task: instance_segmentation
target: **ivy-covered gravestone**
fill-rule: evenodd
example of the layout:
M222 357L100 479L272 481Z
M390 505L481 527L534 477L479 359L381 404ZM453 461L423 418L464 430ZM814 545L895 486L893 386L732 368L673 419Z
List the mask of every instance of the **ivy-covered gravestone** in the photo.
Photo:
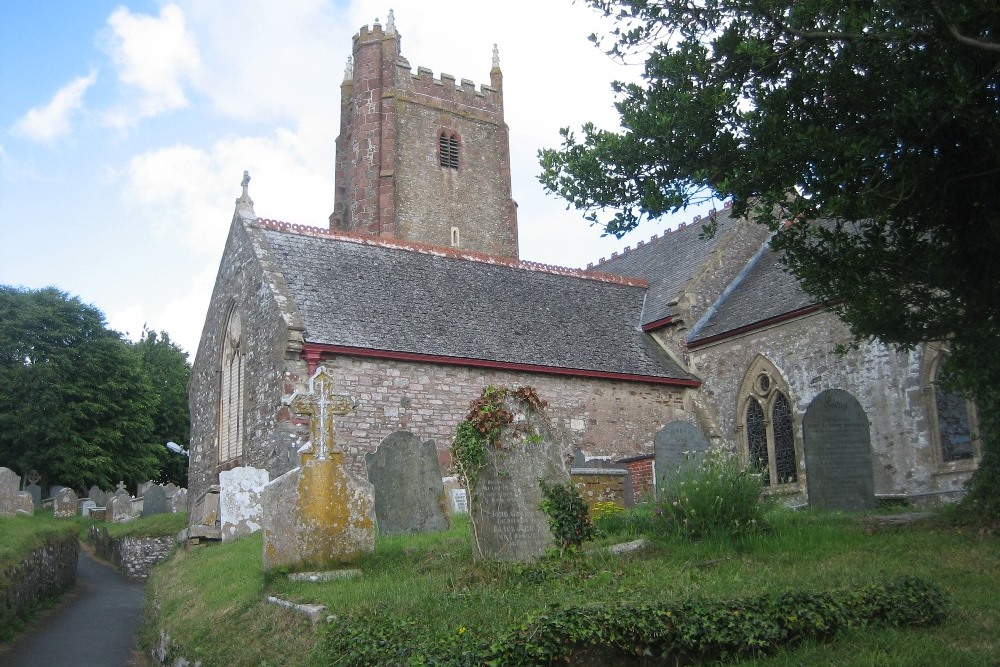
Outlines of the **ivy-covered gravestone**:
M540 508L542 497L539 478L551 484L568 483L570 452L567 439L550 425L544 413L544 404L529 386L514 390L503 387L488 387L472 405L467 419L460 425L452 451L453 460L460 475L465 478L470 492L469 504L474 554L477 558L502 561L526 561L541 556L554 544L547 518Z

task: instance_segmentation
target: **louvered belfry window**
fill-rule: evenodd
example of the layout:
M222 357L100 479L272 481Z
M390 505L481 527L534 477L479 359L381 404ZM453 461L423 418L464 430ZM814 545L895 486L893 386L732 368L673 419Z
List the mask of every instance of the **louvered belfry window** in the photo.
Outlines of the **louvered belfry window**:
M456 170L459 168L459 146L458 135L452 132L446 131L442 131L439 136L439 162L441 167Z
M226 329L222 353L220 411L218 442L218 459L220 463L238 458L243 454L243 442L245 434L244 411L245 377L246 370L240 313L234 309L230 315Z

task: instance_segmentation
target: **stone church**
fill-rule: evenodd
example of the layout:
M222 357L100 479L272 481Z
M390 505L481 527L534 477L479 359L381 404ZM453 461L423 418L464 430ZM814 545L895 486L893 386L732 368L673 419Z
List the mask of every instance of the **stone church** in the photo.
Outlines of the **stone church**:
M435 442L444 471L457 424L486 385L533 386L548 403L550 418L588 458L633 459L651 456L656 433L672 422L685 422L764 472L770 489L791 503L808 501L802 420L809 403L824 389L842 389L858 399L870 423L872 473L876 495L921 500L947 499L958 494L980 457L974 406L937 388L938 366L947 346L935 344L907 353L871 343L838 355L834 348L851 340L848 329L833 313L810 299L781 267L764 227L721 210L711 212L719 231L704 239L700 219L582 269L562 268L518 260L518 211L511 192L508 130L504 120L503 79L496 52L488 86L418 67L415 73L400 51L400 37L391 20L359 30L342 89L340 134L336 142L336 197L328 226L320 229L257 217L244 178L192 372L190 394L192 426L189 487L195 500L228 469L245 464L268 469L272 478L296 464L294 453L308 438L307 426L286 404L320 364L334 374L339 390L355 397L358 408L338 421L336 439L354 470L364 471L364 456L394 431L405 430Z

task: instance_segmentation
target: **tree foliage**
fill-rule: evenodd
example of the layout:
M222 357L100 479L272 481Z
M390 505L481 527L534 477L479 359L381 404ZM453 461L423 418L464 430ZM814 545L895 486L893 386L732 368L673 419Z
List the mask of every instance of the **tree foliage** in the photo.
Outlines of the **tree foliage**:
M614 56L646 55L642 82L614 85L623 128L613 132L586 125L579 136L565 129L561 148L541 151L543 185L578 207L610 234L623 235L641 220L677 210L707 194L732 199L736 214L750 213L777 231L771 245L784 252L786 265L817 300L833 302L858 339L874 337L907 349L930 339L951 341L950 376L978 402L988 446L971 495L989 514L1000 515L1000 302L1000 100L1000 4L983 0L853 0L587 0L616 21L616 28L597 41Z
M181 429L179 421L158 414L159 407L167 405L177 388L166 390L157 384L159 377L146 371L157 367L141 344L131 345L116 332L107 328L101 311L51 287L35 291L0 286L0 464L12 468L22 476L32 469L39 471L45 484L57 483L82 490L94 484L109 490L121 479L132 485L157 476L163 443L158 441L158 428Z
M153 398L151 414L153 425L151 441L157 444L158 471L154 479L162 483L172 482L179 486L187 486L188 458L173 452L161 445L172 441L187 450L189 444L190 422L187 389L190 373L190 365L187 360L187 353L170 340L169 333L146 330L134 347L139 356L142 369L152 388Z

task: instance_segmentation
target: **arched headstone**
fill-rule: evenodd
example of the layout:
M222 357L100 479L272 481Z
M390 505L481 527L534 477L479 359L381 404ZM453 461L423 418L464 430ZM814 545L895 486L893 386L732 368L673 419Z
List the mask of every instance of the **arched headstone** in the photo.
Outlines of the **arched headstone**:
M809 502L811 506L836 510L855 511L873 509L875 504L869 421L860 403L848 392L837 389L828 389L819 394L809 405L802 422Z
M365 463L369 482L375 486L375 513L380 534L387 535L447 530L449 526L446 510L446 500L436 448L432 440L422 441L415 435L406 431L397 431L383 439L376 451L366 454Z
M708 441L700 429L687 421L675 421L667 424L654 435L654 466L657 490L661 489L688 469L701 463L708 448Z

